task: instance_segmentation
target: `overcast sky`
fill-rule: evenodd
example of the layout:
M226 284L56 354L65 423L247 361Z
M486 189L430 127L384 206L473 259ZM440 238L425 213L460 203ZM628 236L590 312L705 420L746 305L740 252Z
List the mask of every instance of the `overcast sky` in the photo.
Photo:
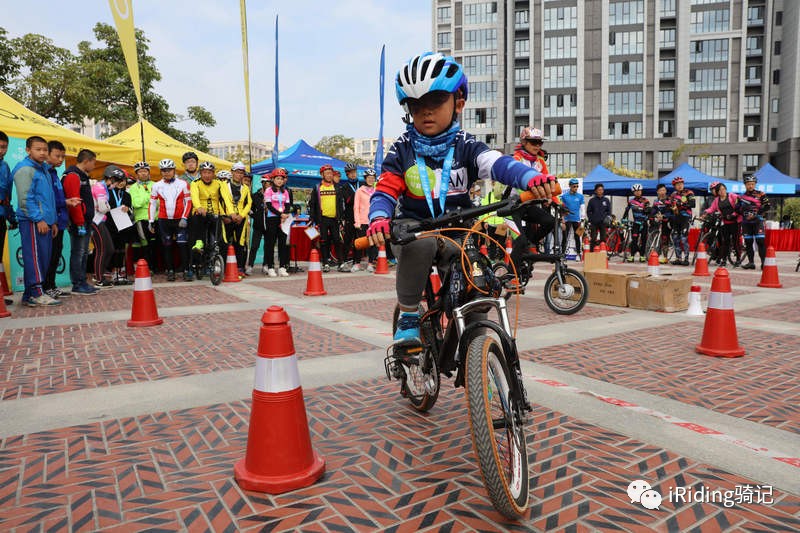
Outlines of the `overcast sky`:
M274 141L274 15L280 15L280 41L281 145L288 145L302 137L313 145L323 136L340 133L350 137L377 137L379 122L378 76L381 45L386 44L385 137L393 138L402 133L401 110L395 99L393 77L400 65L412 56L431 48L431 0L372 1L362 0L248 0L248 20L253 140ZM134 0L135 25L150 39L150 54L154 56L163 78L155 89L168 100L172 111L182 113L188 105L202 105L213 113L218 126L206 130L210 141L247 139L242 64L239 1L233 0ZM92 40L92 26L99 21L114 25L107 0L76 0L38 4L34 10L26 3L13 0L0 0L0 24L13 38L30 32L48 35L57 45L75 50L79 40Z

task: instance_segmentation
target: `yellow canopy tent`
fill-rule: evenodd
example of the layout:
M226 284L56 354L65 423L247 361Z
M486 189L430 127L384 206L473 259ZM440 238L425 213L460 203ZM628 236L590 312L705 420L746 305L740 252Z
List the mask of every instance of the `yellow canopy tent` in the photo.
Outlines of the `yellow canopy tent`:
M120 163L127 166L136 158L137 151L126 146L116 145L87 137L50 121L23 106L4 92L0 90L0 131L5 132L8 136L23 139L36 135L43 137L46 141L55 140L61 141L65 145L67 157L75 158L80 150L86 148L95 152L99 161L107 163Z
M178 167L178 173L182 173L182 156L185 152L192 151L198 154L199 162L208 161L213 162L217 170L224 169L230 170L232 163L197 150L171 137L160 130L146 120L143 120L145 147L147 159L151 166L151 172L154 177L158 175L158 162L162 159L168 158L173 159ZM141 135L140 124L136 123L127 129L105 140L108 143L132 149L139 155L135 156L137 161L141 159Z

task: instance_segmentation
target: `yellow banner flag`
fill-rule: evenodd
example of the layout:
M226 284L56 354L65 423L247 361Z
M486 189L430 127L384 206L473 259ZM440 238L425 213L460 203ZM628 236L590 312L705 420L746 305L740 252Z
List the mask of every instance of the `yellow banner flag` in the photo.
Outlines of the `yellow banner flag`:
M137 115L141 118L143 113L138 64L138 58L135 34L132 0L109 0L109 4L113 15L117 32L120 40L121 46L133 85L138 104L137 107Z
M244 74L244 81L246 108L248 128L248 155L252 155L252 144L250 99L249 80L248 36L247 31L246 4L246 0L240 0L240 6L242 41L243 66ZM252 165L252 157L250 157L250 165Z

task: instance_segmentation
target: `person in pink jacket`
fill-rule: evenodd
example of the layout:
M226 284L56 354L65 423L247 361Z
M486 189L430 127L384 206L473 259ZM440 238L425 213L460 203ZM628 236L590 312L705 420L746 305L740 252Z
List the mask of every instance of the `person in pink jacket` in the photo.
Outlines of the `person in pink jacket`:
M715 213L719 212L723 222L723 233L721 241L721 254L722 260L719 262L720 266L726 266L726 260L732 246L736 252L736 258L741 258L742 252L740 240L740 226L742 218L736 208L738 200L738 196L733 193L728 193L724 184L719 183L714 187L717 195L709 208L704 211L704 215ZM732 266L739 267L741 263L739 259L737 259Z
M109 191L105 181L97 180L91 187L91 191L94 201L95 212L93 213L91 238L91 242L94 248L94 259L93 264L95 287L100 288L113 286L109 269L114 251L113 241L106 221L110 210L109 199ZM118 167L110 165L104 170L104 178L109 179Z
M358 238L365 236L369 225L369 216L370 199L375 190L376 172L371 169L367 169L364 174L365 183L356 191L354 201L354 222ZM377 258L377 249L372 245L367 251L368 264L366 266L366 270L370 272L374 272L374 264ZM356 249L355 251L354 264L350 272L356 272L364 268L360 265L363 251Z

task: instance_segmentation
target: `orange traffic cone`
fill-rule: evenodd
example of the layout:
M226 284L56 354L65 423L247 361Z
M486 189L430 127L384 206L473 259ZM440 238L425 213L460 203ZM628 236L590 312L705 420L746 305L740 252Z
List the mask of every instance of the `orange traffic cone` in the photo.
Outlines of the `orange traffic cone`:
M591 251L590 245L590 241L588 237L584 237L583 246L583 257L585 261L585 254Z
M246 456L234 465L234 476L241 489L277 494L308 486L317 481L325 473L325 461L312 448L297 361L288 314L280 306L270 306L263 315L258 348Z
M706 248L705 244L701 242L698 246L696 262L695 263L695 269L693 275L696 276L710 276L710 273L708 269L708 257Z
M724 268L717 268L714 275L708 301L708 305L701 342L694 348L698 353L718 357L739 357L745 354L744 348L739 345L733 305L733 299L728 271Z
M762 274L760 282L758 284L759 287L772 288L782 288L782 284L780 283L779 278L775 251L773 247L769 246L766 251L766 256L764 260Z
M648 258L648 262L647 271L648 275L659 276L660 272L659 257L657 252L653 250L650 254Z
M13 294L10 288L6 275L3 262L0 257L0 296L9 296ZM2 250L0 250L0 255L2 254Z
M163 319L158 316L157 308L152 283L149 267L145 259L140 259L136 265L133 299L131 318L126 324L130 327L143 327L159 325L163 323Z
M506 240L505 247L505 260L506 264L511 262L511 258L510 258L513 248L513 242L512 240L509 236Z
M441 290L441 279L439 275L437 267L434 265L431 272L430 276L431 286L435 296Z
M376 268L374 272L376 274L389 274L389 268L388 263L385 246L384 245L380 245L377 259Z
M316 248L312 248L310 252L308 268L307 286L304 295L311 296L326 295L327 293L324 288L322 276L319 252Z
M234 247L231 243L228 248L223 282L240 282L241 280L239 276L238 266Z
M486 244L481 244L479 251L480 253L486 257L488 257L488 250Z

